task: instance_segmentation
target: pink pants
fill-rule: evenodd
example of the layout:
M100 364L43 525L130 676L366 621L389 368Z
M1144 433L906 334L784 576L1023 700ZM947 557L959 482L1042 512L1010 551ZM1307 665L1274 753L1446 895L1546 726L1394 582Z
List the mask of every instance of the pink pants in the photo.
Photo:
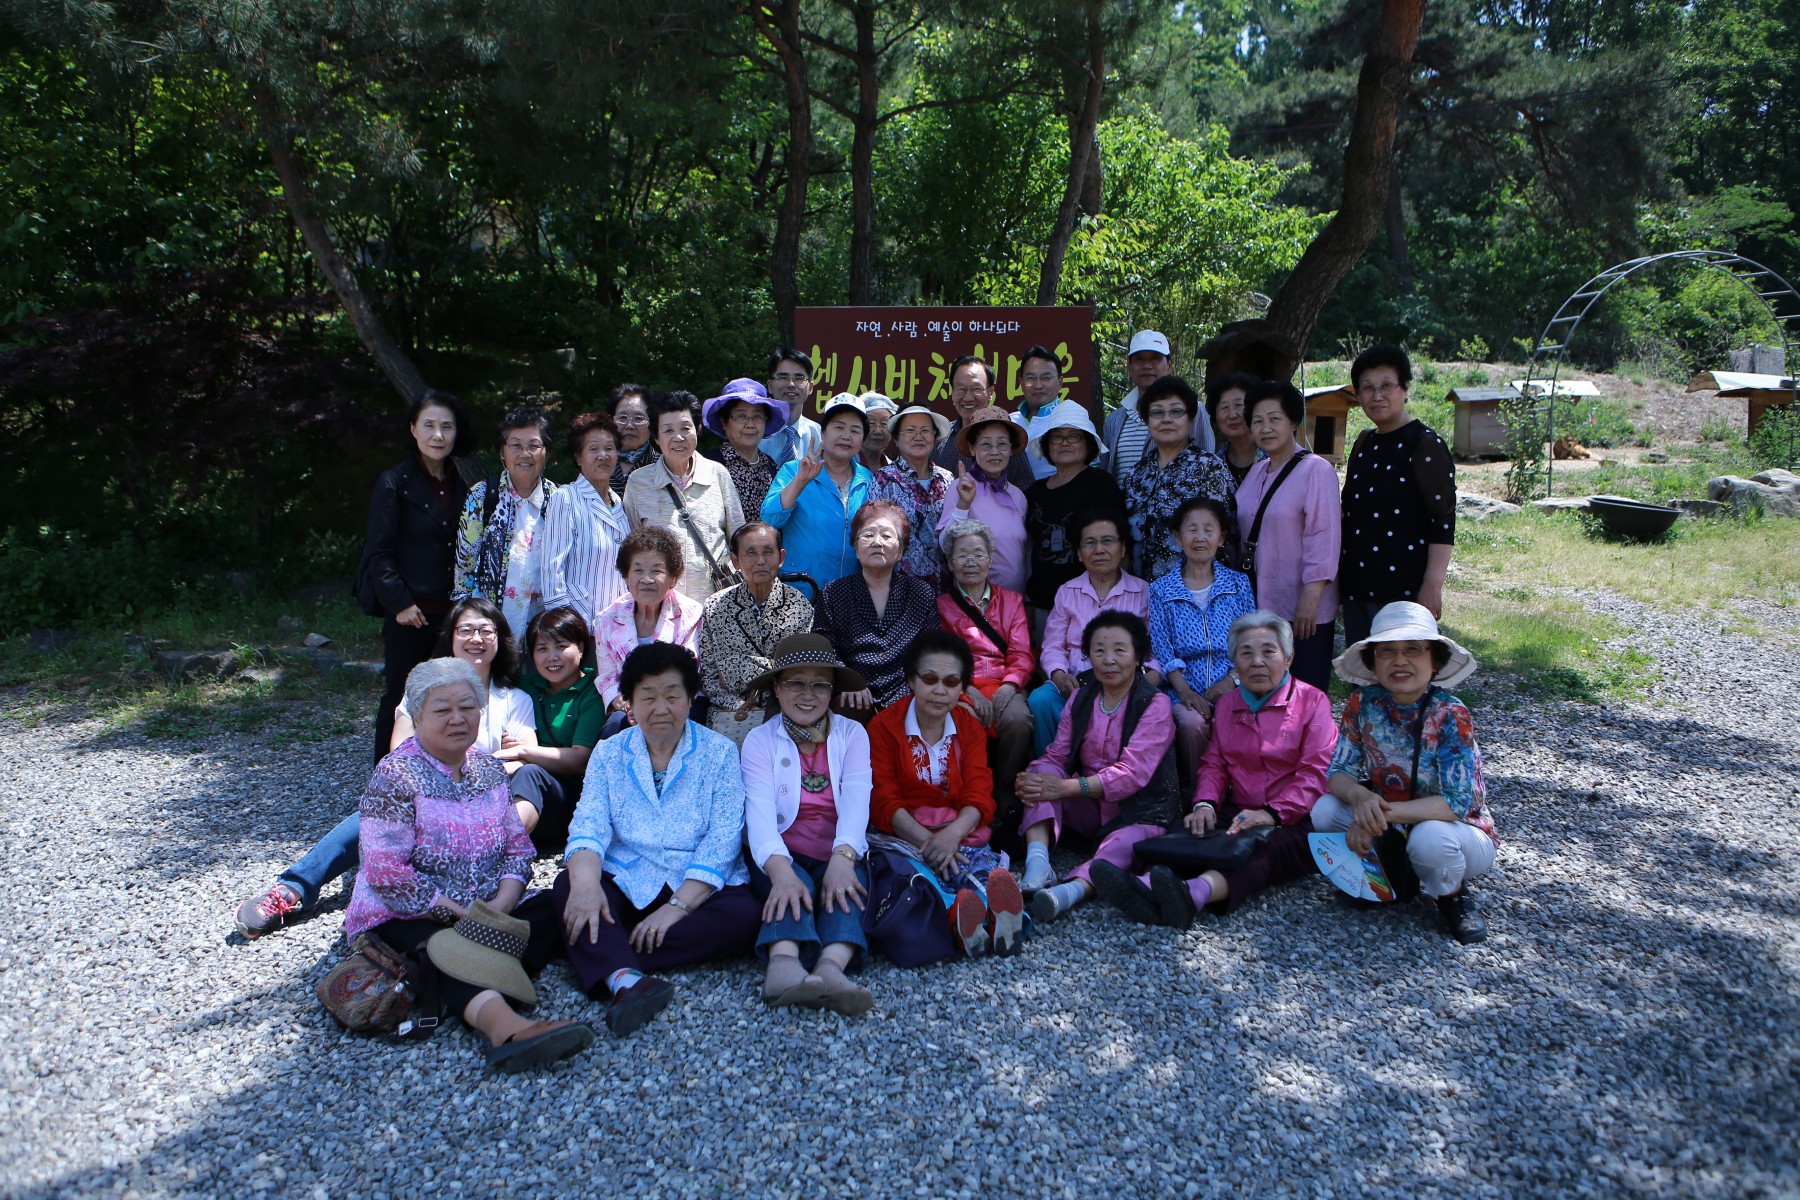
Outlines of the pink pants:
M1026 807L1022 820L1022 828L1027 829L1043 821L1052 822L1052 845L1059 844L1065 823L1076 833L1091 837L1118 816L1120 804L1103 799L1074 797L1068 800L1038 801ZM1133 857L1132 848L1139 842L1167 832L1162 826L1154 824L1132 824L1116 829L1101 839L1091 859L1070 873L1068 879L1079 879L1091 885L1090 870L1093 861L1105 861L1126 870L1130 869Z

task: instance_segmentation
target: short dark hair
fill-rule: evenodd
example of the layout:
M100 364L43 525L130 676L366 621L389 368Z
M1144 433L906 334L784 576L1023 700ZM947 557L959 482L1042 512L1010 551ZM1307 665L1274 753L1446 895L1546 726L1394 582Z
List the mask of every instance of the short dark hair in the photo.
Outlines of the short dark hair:
M964 640L940 628L933 628L920 634L908 645L903 662L904 675L909 678L917 675L922 661L926 656L936 653L949 654L957 659L965 684L972 680L974 667L971 649Z
M680 579L684 571L684 562L680 544L671 532L659 526L648 525L629 534L620 544L615 557L615 568L621 576L627 576L632 559L640 553L658 553L662 555L671 574L671 584Z
M651 426L651 440L661 451L660 438L660 423L663 416L675 413L686 412L690 417L697 431L702 427L702 406L700 401L693 393L681 390L657 394L648 406Z
M685 647L675 643L655 641L638 646L627 655L622 665L619 680L620 695L630 698L638 684L647 678L663 674L672 670L678 671L683 686L690 700L699 692L701 684L699 668L694 654Z
M1080 513L1071 526L1078 547L1081 539L1087 528L1098 523L1108 523L1113 526L1122 543L1123 548L1129 553L1131 542L1131 533L1129 517L1125 511L1115 508L1093 508Z
M641 399L645 404L647 413L654 398L654 389L644 385L628 382L617 385L610 392L606 410L609 415L616 415L617 409L624 400L634 397Z
M1183 501L1169 518L1168 528L1172 534L1178 532L1186 517L1196 511L1207 511L1216 517L1222 532L1228 532L1230 528L1230 518L1224 503L1208 495L1195 495Z
M1205 384L1205 405L1210 419L1216 424L1218 406L1224 393L1235 389L1244 391L1247 395L1261 381L1259 377L1247 372L1234 371L1222 373Z
M1091 647L1093 639L1098 632L1107 628L1116 628L1128 633L1141 664L1150 658L1151 645L1149 632L1145 621L1135 614L1119 610L1104 610L1089 621L1082 633L1082 653L1091 658Z
M728 539L730 553L735 556L739 552L741 538L750 532L767 532L772 533L777 551L783 549L782 529L762 521L752 519L733 530Z
M433 388L426 390L409 404L406 423L409 430L414 425L425 408L434 406L448 409L453 415L456 427L456 435L452 446L451 457L460 458L474 452L475 430L467 410L459 398L449 392Z
M525 634L525 649L527 654L533 654L540 639L544 638L582 646L583 661L591 659L594 652L593 636L586 620L571 606L559 606L542 611L530 620Z
M1432 667L1432 674L1434 678L1448 663L1452 653L1448 645L1441 641L1432 640L1428 643ZM1375 657L1374 650L1376 643L1371 642L1362 647L1359 656L1365 668L1374 671Z
M813 366L810 356L796 347L784 346L776 349L769 355L766 378L773 378L779 365L785 361L791 361L801 366L811 375Z
M1060 374L1061 370L1060 360L1052 351L1040 344L1034 344L1024 352L1020 360L1021 368L1027 363L1035 359L1041 359L1049 362Z
M522 404L509 409L503 416L499 426L497 441L503 447L509 433L516 429L532 428L537 430L540 439L548 447L553 436L553 424L543 408L535 404Z
M604 412L586 412L577 415L571 423L567 438L567 448L571 458L578 457L588 435L597 430L607 434L613 439L615 450L620 446L621 438L617 425L611 416Z
M1141 391L1135 404L1139 417L1148 424L1148 411L1151 403L1168 396L1175 396L1181 400L1190 421L1196 417L1199 409L1198 395L1187 381L1179 376L1167 375L1156 380Z
M997 376L994 367L984 359L972 354L966 354L959 357L952 362L949 369L948 378L953 384L956 374L964 367L971 364L979 364L984 370L990 390L996 386Z
M498 646L489 670L490 683L502 687L517 687L520 665L519 649L502 610L484 597L470 596L456 603L442 624L435 652L436 657L454 657L454 629L464 615L473 614L492 622L497 630Z
M1355 357L1350 369L1350 382L1353 390L1359 385L1360 377L1364 372L1377 367L1386 366L1394 369L1401 385L1409 385L1413 377L1409 356L1401 347L1391 344L1377 344L1366 349Z
M1286 381L1272 380L1259 380L1254 387L1246 391L1246 418L1251 414L1259 403L1272 399L1278 401L1284 414L1290 422L1297 426L1303 425L1305 418L1305 401L1298 389Z
M851 531L852 541L858 538L863 528L874 519L885 517L894 521L899 528L900 542L900 552L903 556L910 543L910 521L904 509L891 500L872 500L863 503L852 520Z

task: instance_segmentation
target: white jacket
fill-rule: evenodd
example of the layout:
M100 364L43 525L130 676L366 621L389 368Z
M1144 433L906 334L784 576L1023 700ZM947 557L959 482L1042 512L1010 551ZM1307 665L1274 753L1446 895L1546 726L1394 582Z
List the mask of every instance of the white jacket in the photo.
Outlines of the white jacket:
M741 768L746 800L745 817L748 842L754 863L762 869L771 855L792 856L781 836L797 817L801 794L801 766L799 750L779 714L750 732L741 749ZM860 856L866 854L872 783L871 751L867 733L857 721L833 714L826 746L828 767L838 819L834 845L848 845Z

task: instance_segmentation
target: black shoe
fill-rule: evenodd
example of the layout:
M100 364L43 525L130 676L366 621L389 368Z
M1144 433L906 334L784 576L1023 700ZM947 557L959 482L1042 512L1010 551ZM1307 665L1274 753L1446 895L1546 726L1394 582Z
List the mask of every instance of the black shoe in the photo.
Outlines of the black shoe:
M1448 933L1460 943L1465 945L1483 942L1487 937L1487 927L1473 899L1464 892L1460 891L1452 895L1439 898L1436 903Z
M1151 925L1160 924L1161 912L1155 895L1150 888L1122 869L1109 863L1101 861L1092 864L1090 876L1096 892L1104 900L1130 919L1141 924Z
M1167 866L1157 865L1150 870L1151 889L1159 910L1159 924L1185 931L1191 928L1198 911L1186 882Z
M616 995L608 1006L604 1018L609 1031L616 1037L623 1037L642 1027L663 1010L673 1000L676 990L674 985L655 977L646 975Z

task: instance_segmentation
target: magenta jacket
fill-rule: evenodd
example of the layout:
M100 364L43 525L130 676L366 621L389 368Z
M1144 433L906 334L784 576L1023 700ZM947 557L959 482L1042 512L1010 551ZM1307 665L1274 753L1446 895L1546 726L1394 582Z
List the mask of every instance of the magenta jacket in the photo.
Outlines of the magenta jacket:
M1326 790L1327 773L1337 742L1337 730L1326 694L1290 675L1254 715L1237 689L1221 695L1214 710L1212 738L1202 759L1194 801L1230 802L1240 809L1271 809L1283 824L1291 824L1309 815L1314 804Z

